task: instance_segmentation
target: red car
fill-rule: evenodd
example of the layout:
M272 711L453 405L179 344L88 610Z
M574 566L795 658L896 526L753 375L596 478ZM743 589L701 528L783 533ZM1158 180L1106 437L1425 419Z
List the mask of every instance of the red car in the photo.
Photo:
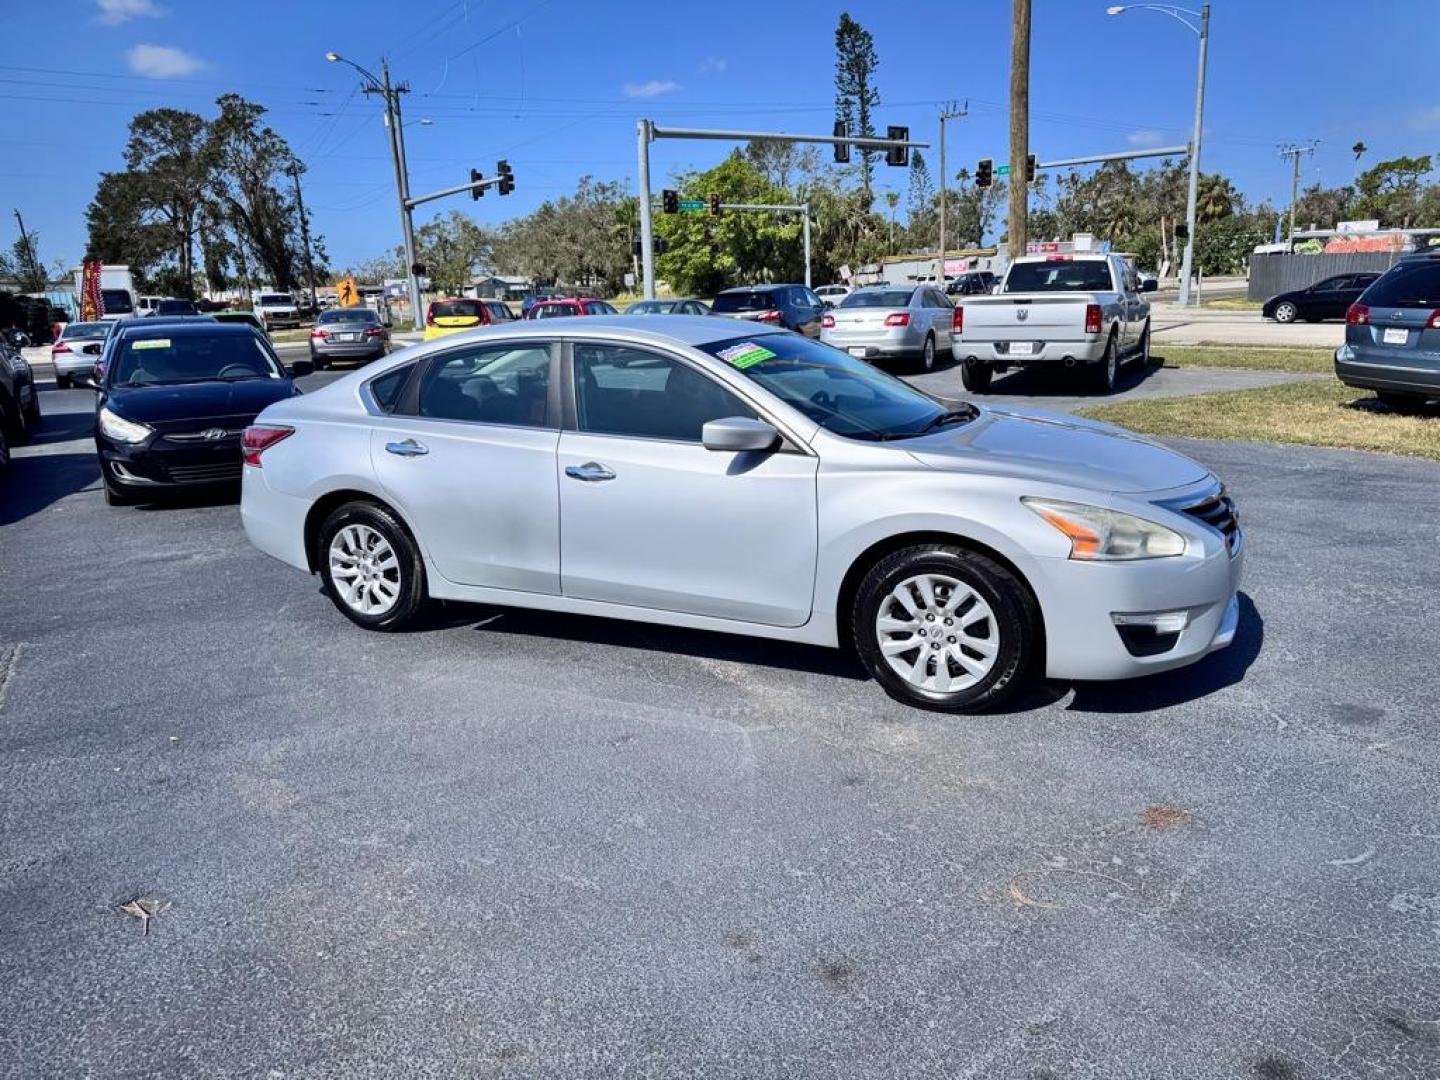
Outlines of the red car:
M582 298L557 298L538 302L531 308L527 318L534 319L574 316L615 315L619 312L606 302L595 298L580 297Z

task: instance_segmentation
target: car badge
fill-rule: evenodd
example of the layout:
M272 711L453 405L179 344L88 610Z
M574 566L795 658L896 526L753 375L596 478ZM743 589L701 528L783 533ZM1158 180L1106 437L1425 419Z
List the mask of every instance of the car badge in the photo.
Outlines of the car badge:
M216 440L224 438L226 434L225 429L215 428L210 428L201 433L202 438L208 440Z
M1017 309L1017 319L1020 321L1024 321L1028 319L1028 309L1023 307Z

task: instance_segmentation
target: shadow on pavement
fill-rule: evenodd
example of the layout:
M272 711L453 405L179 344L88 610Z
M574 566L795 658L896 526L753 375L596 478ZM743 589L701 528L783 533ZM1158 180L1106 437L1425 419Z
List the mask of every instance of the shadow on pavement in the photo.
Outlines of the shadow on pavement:
M1264 621L1248 594L1241 592L1239 622L1235 638L1230 646L1208 656L1188 667L1131 680L1074 684L1074 696L1068 708L1073 711L1125 714L1157 710L1200 699L1240 682L1260 652L1264 637Z
M992 383L986 394L1027 396L1039 398L1050 397L1068 397L1091 394L1101 401L1105 395L1094 394L1088 384L1089 368L1078 366L1069 370L1056 364L1052 367L1036 367L1020 368L998 377ZM1114 394L1124 393L1141 385L1163 366L1163 359L1153 353L1151 365L1143 366L1137 361L1122 364L1118 372Z
M42 511L65 497L97 483L99 472L94 450L88 453L70 453L12 457L9 473L0 477L0 526L13 524ZM36 442L47 441L39 437Z

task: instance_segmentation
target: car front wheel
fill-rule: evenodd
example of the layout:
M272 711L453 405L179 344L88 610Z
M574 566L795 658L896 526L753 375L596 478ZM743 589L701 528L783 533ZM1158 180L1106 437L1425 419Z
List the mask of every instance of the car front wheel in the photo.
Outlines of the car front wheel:
M916 707L945 712L977 712L996 708L1024 687L1041 649L1039 612L1028 590L1011 571L987 556L953 545L918 545L890 554L870 569L861 583L853 606L851 631L858 654L872 675L892 698Z
M1289 302L1283 302L1275 308L1274 315L1275 321L1282 323L1293 323L1297 317L1298 311L1295 305Z
M371 502L353 502L341 506L329 516L320 530L316 555L326 592L340 611L355 623L370 630L391 631L403 629L412 622L425 603L424 567L418 547L398 519L389 510Z

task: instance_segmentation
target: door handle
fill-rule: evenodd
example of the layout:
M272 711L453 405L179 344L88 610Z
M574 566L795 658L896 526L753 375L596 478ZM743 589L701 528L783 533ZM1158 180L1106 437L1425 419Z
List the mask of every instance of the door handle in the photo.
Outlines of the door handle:
M404 457L414 457L428 454L428 448L414 439L408 438L402 441L386 443L385 449L389 453Z
M578 466L566 466L565 471L566 475L572 478L587 482L599 482L614 479L616 474L603 465L592 461Z

